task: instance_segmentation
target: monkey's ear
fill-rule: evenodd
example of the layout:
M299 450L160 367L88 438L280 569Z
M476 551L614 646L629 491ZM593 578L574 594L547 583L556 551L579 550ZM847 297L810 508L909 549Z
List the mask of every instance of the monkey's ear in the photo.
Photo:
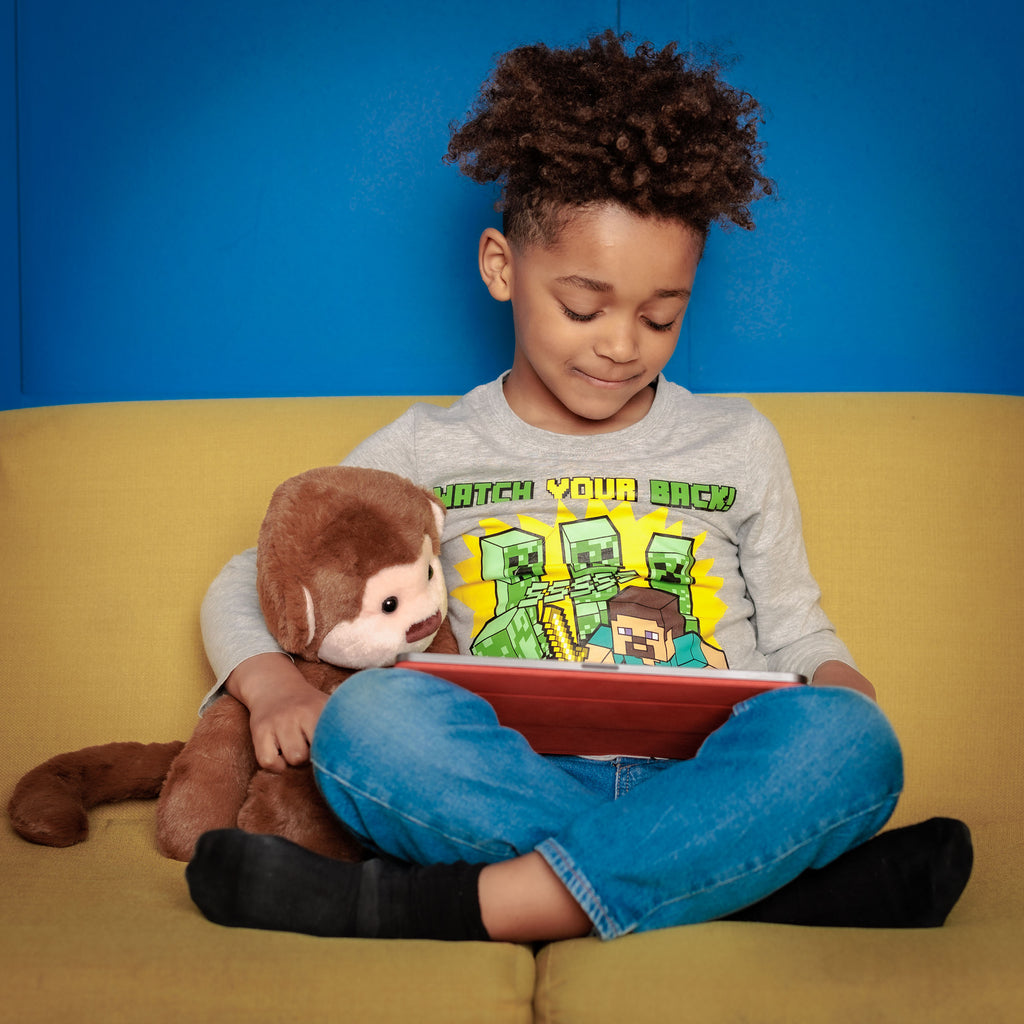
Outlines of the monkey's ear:
M262 573L259 579L259 594L260 604L268 629L283 649L289 653L304 656L314 640L316 625L314 599L309 589L296 578L274 573Z
M315 606L313 597L309 589L303 585L302 590L305 600L306 618L307 634L305 640L305 648L311 647L314 641L316 633L316 625Z
M434 517L438 538L442 537L445 513L443 507L438 503L432 501L431 507Z
M443 533L444 520L447 513L447 509L436 495L429 491L425 491L429 499L429 505L433 518L436 532L433 538L439 543Z

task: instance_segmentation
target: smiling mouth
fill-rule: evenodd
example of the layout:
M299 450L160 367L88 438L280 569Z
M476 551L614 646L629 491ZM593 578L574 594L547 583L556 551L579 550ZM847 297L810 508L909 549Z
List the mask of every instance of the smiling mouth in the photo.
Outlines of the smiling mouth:
M639 379L641 374L637 373L621 378L617 378L611 379L590 374L578 368L575 372L586 381L599 387L603 387L611 389L618 388L633 383Z

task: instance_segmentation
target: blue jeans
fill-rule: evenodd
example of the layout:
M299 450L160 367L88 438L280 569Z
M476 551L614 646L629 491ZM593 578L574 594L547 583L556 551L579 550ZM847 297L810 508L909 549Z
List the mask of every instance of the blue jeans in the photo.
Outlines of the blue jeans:
M318 723L311 756L319 786L336 815L371 847L397 858L421 864L463 861L490 864L537 850L605 937L718 918L758 901L811 867L820 867L872 836L890 817L903 783L899 745L887 720L871 700L847 689L800 687L772 691L742 703L691 759L679 762L622 757L612 762L537 755L517 732L499 726L490 705L463 689L423 673L386 668L356 673L331 697Z

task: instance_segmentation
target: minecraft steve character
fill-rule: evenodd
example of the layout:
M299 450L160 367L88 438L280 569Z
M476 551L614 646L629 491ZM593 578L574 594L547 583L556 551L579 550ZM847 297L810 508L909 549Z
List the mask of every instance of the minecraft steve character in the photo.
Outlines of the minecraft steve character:
M598 628L587 644L587 661L611 661L628 664L663 665L695 668L726 667L724 653L703 641L698 633L687 630L686 617L680 612L676 595L646 587L630 586L622 590L608 602L609 625Z

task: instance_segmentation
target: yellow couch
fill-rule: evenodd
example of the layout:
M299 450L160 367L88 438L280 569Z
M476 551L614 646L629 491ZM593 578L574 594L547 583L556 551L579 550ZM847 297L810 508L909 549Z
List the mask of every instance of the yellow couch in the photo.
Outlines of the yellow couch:
M1024 1022L1024 749L1019 652L1024 586L1024 399L982 395L754 395L784 435L800 494L810 555L832 616L872 681L905 746L907 784L895 825L939 814L964 818L974 830L975 876L944 929L925 931L832 930L715 922L601 943L596 938L553 944L537 952L519 945L339 940L218 928L202 919L188 899L181 865L161 858L153 847L154 804L142 802L95 810L88 842L64 851L33 846L0 828L0 1017L19 1022L256 1022L269 1021L524 1022L813 1021ZM337 461L363 436L401 412L407 399L330 398L117 404L0 412L0 675L4 699L0 791L4 804L21 773L53 753L107 740L186 738L209 680L196 615L207 583L230 555L253 542L266 500L277 481L311 466Z

